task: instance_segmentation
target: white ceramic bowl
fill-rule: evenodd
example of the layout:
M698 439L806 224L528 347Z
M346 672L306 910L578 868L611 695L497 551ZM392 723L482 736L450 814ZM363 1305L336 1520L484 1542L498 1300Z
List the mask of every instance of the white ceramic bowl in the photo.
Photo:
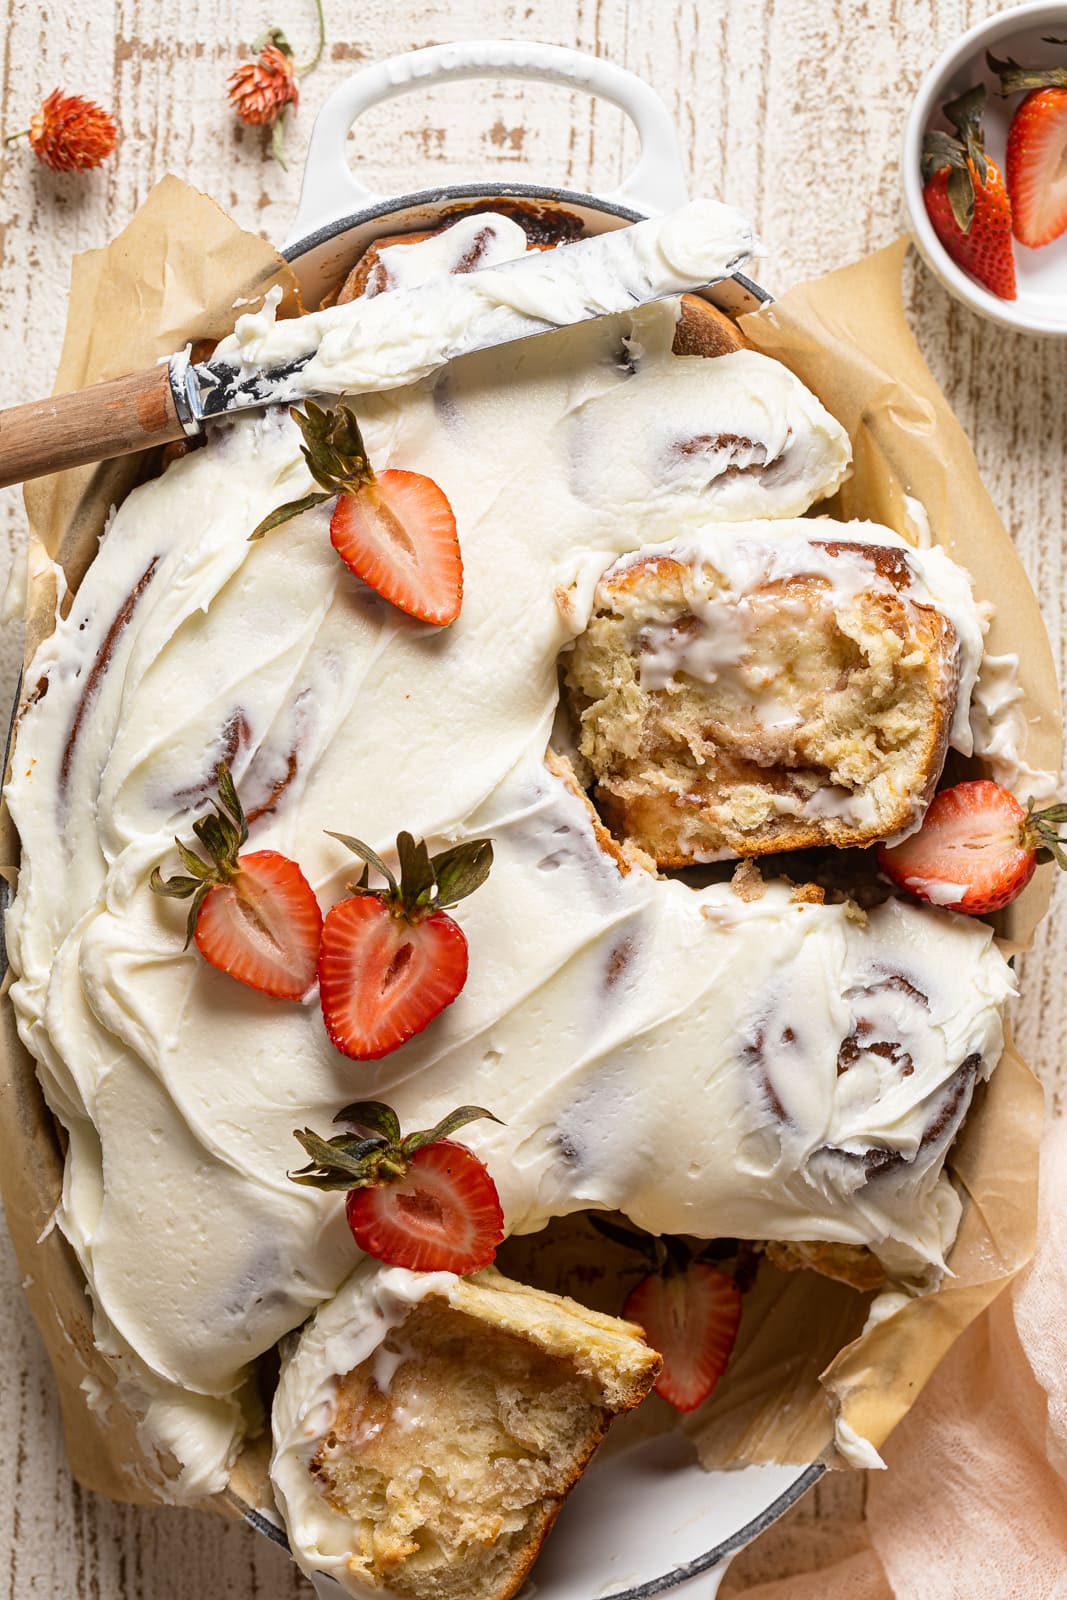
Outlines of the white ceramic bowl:
M998 81L985 64L987 49L1000 59L1013 58L1022 65L1067 65L1067 48L1044 43L1045 34L1067 39L1067 4L1030 3L995 15L972 28L944 53L921 83L905 127L902 158L904 191L916 243L928 266L955 297L982 315L1005 326L1032 333L1067 336L1067 234L1036 250L1014 241L1018 298L1011 302L993 295L952 261L935 234L924 205L921 153L924 134L930 129L952 130L940 110L945 103L981 81L988 91L985 119L986 149L1002 168L1008 128L1021 96L1000 99Z

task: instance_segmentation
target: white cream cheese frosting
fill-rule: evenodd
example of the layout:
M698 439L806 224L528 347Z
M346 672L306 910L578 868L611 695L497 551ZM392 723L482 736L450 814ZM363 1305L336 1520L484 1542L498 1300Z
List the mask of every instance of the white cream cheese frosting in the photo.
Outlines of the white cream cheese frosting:
M613 565L612 572L624 571L628 563L664 556L677 560L687 571L685 590L687 606L705 623L707 632L677 647L649 650L643 657L642 682L648 688L663 687L676 670L698 679L735 662L745 624L744 602L763 588L801 576L824 579L835 607L846 606L861 594L881 588L896 594L896 584L879 574L874 559L858 553L851 561L836 556L825 544L867 544L899 550L909 575L907 597L912 603L935 608L953 624L959 678L951 726L951 745L968 756L973 752L972 702L983 661L984 628L969 575L940 548L915 549L893 530L871 521L825 522L821 519L790 518L771 521L738 521L718 529L701 529L686 537L638 549ZM705 574L710 568L716 576L711 586ZM729 587L721 598L723 580Z
M677 211L586 240L457 275L438 276L446 246L435 244L427 259L435 280L432 296L415 287L392 290L389 299L364 297L280 323L274 317L282 292L272 290L263 309L239 318L233 334L219 344L212 361L234 363L243 374L302 362L295 388L284 382L271 395L279 401L291 394L367 393L411 383L453 359L487 345L517 339L723 279L744 265L756 247L750 222L736 209L711 200L695 200Z
M386 290L410 289L449 275L495 266L525 255L528 244L526 232L518 222L502 214L477 212L459 219L441 232L413 243L398 242L380 250L362 291L364 300Z
M701 890L618 868L597 845L585 804L542 766L557 699L557 656L582 622L575 574L597 575L620 554L737 517L794 517L838 484L849 460L843 431L786 370L748 351L710 361L670 355L676 307L663 305L460 360L428 381L359 402L372 461L429 473L450 497L466 562L463 613L447 631L416 624L360 585L334 556L321 507L253 545L246 536L271 509L309 489L297 428L281 410L227 425L120 506L71 606L32 662L7 795L23 846L19 891L7 923L18 1025L70 1140L59 1222L86 1272L99 1341L146 1415L145 1437L182 1463L170 1493L191 1498L221 1487L251 1414L246 1365L335 1293L355 1258L340 1199L291 1184L286 1170L303 1159L291 1131L307 1122L324 1133L339 1106L369 1095L394 1104L405 1128L426 1126L461 1102L483 1102L504 1120L464 1131L496 1177L509 1230L533 1231L552 1216L591 1206L619 1208L648 1230L871 1243L895 1270L940 1263L954 1233L959 1203L939 1164L976 1079L995 1066L1010 974L985 927L948 913L889 905L860 925L845 907L795 904L782 884L745 903L724 884ZM385 854L400 827L440 844L490 834L497 856L489 882L457 913L470 942L470 980L457 1001L424 1033L379 1064L353 1064L330 1046L316 1002L277 1003L241 987L183 948L185 909L149 893L148 879L203 810L220 756L229 759L252 826L250 849L275 848L299 860L325 909L342 897L352 861L324 829L355 832ZM763 458L742 473L714 441L737 433L738 415ZM856 1049L865 1017L894 1055Z
M1045 805L1055 797L1057 786L1056 774L1032 767L1023 756L1027 741L1028 727L1023 707L1023 693L1018 681L1019 658L1014 652L997 655L984 654L972 697L970 715L973 753L988 762L992 777L1024 803L1030 799Z

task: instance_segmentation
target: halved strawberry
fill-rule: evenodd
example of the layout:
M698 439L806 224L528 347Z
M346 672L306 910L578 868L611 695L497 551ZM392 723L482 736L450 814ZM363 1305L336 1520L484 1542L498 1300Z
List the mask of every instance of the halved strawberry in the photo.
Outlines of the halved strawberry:
M333 1121L351 1123L357 1132L324 1140L308 1128L294 1133L311 1159L307 1167L289 1175L294 1181L330 1190L349 1190L345 1215L358 1247L381 1261L416 1271L449 1271L464 1275L490 1264L503 1237L503 1216L496 1187L484 1163L471 1150L447 1137L466 1122L493 1115L480 1107L462 1106L432 1129L401 1136L398 1118L389 1106L371 1100L344 1108Z
M922 156L925 206L936 234L950 257L1001 299L1017 298L1011 228L1011 206L999 167L985 154L982 121L985 98L985 87L980 85L944 107L945 114L957 130L958 138L938 129L925 135Z
M443 909L473 892L487 877L493 857L489 840L475 840L430 858L425 842L416 843L409 833L401 833L396 840L401 873L399 886L391 870L367 845L346 835L332 834L362 858L365 864L360 883L348 885L354 897L333 907L325 919L318 966L321 1005L326 1029L337 1050L355 1059L374 1060L386 1055L419 1032L459 995L468 975L468 946L461 928ZM387 878L387 888L373 890L368 887L370 866Z
M448 625L460 612L462 593L462 564L455 520L448 498L430 477L394 468L373 479L357 491L339 496L330 524L331 541L346 565L361 579L404 612L436 625Z
M293 407L290 413L306 440L301 449L310 472L323 489L279 507L257 526L250 538L255 539L311 507L337 496L330 526L332 543L350 570L398 608L419 619L444 627L459 615L462 598L462 562L455 519L447 496L429 476L393 468L378 476L370 464L355 415L346 405L326 412L308 400L303 413Z
M741 1292L735 1280L700 1260L692 1260L681 1270L669 1263L664 1271L647 1275L633 1290L623 1306L623 1317L640 1324L648 1343L663 1357L663 1366L655 1386L656 1392L678 1410L689 1413L705 1401L714 1390L726 1366L735 1342L741 1315Z
M1002 96L1028 91L1012 118L1006 149L1005 176L1012 203L1014 236L1029 247L1041 247L1067 231L1067 67L1022 68L1014 61L1000 61L987 53L988 65L1000 76Z
M490 1264L503 1235L503 1217L496 1188L485 1165L466 1147L449 1139L417 1150L404 1177L378 1187L352 1190L346 1203L346 1218L358 1246L378 1259L419 1271L449 1270L463 1275Z
M323 921L314 892L296 863L274 850L238 854L248 835L247 823L226 762L218 763L218 796L213 810L192 826L209 859L205 860L176 839L186 874L165 879L156 867L149 883L154 892L177 898L192 898L186 944L193 938L205 959L243 984L276 998L303 999L315 982Z
M1013 206L1013 227L1016 238L1030 247L1042 247L1067 231L1067 87L1050 87L1030 93L1015 113L1009 133L1006 157L1006 179Z
M313 891L296 863L276 851L261 851L238 857L238 872L224 885L210 888L203 901L195 924L195 942L205 959L242 983L279 998L302 999L315 981L323 920Z
M460 927L442 911L413 924L395 915L381 899L368 897L351 899L332 908L326 918L319 957L320 998L327 1030L337 1049L356 1059L380 1059L417 1033L458 996L465 983L468 970L468 946Z
M1061 868L1067 868L1067 860L1057 828L1067 820L1067 806L1057 805L1035 813L1032 799L1026 810L1010 792L991 780L962 782L937 794L927 810L921 828L898 844L878 846L878 863L892 882L920 899L975 916L997 910L1014 900L1030 882L1039 861L1055 860Z

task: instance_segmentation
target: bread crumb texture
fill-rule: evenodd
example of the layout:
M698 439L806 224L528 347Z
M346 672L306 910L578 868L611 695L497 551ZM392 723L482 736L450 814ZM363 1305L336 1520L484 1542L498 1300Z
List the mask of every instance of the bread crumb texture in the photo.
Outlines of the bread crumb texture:
M519 1588L570 1487L576 1482L615 1414L638 1404L653 1384L661 1363L634 1326L587 1310L564 1298L509 1282L491 1269L459 1284L450 1301L430 1298L416 1306L375 1357L340 1379L334 1423L309 1465L323 1495L352 1525L352 1574L367 1583L416 1600L505 1600Z
M594 771L596 805L613 834L646 850L663 867L819 845L864 845L899 832L919 816L934 789L946 752L958 673L955 629L943 615L884 582L838 588L823 575L806 573L776 580L734 602L726 580L705 562L701 574L703 617L691 609L691 570L667 555L622 564L600 582L593 617L565 662L565 691L580 728L579 749ZM851 566L863 559L884 566L889 550L854 545L826 547Z

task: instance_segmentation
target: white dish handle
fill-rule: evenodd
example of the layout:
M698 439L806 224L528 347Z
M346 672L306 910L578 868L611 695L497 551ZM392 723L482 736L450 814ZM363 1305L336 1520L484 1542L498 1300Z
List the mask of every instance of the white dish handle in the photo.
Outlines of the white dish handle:
M651 216L685 204L689 192L681 152L671 117L659 96L643 79L608 61L568 48L524 40L485 40L442 44L391 57L350 77L326 101L315 120L308 149L299 206L290 242L300 241L332 221L389 201L361 184L349 168L344 147L350 127L370 107L425 84L479 77L508 77L541 80L579 88L612 101L625 112L637 128L642 146L637 164L618 187L599 198Z

